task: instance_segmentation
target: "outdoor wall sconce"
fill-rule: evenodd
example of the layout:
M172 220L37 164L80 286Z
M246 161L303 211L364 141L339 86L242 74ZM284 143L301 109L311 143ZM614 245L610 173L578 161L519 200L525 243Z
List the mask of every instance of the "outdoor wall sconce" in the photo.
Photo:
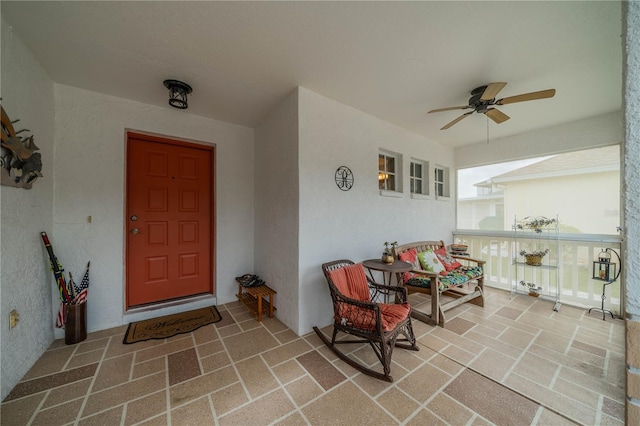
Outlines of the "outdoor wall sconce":
M192 92L191 86L186 83L176 80L169 79L164 81L164 86L169 89L170 97L168 103L173 107L180 109L188 109L187 96Z

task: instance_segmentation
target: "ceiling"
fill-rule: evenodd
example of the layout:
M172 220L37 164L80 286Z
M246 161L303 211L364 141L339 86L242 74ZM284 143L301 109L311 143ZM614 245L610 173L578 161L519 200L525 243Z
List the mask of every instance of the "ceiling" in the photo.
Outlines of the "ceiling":
M456 147L511 135L620 110L622 86L621 5L619 1L473 2L433 1L411 2L92 2L15 2L4 0L0 3L2 18L33 53L54 82L168 108L168 92L161 82L169 78L185 81L193 87L187 112L253 128L298 85L448 146ZM426 114L431 109L467 104L471 89L495 81L508 82L498 98L552 88L557 90L554 98L500 106L511 119L499 125L476 113L443 132L440 128L467 110Z

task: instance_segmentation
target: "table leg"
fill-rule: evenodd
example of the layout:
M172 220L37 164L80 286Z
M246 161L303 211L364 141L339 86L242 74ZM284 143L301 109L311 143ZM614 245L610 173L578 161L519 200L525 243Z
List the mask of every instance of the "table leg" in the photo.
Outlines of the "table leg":
M369 276L372 282L375 282L375 280L372 273L371 269L367 269L367 270L369 274Z
M257 308L258 312L257 313L258 321L261 322L262 320L262 299L263 299L261 295L260 294L257 298Z
M397 283L396 283L398 287L404 286L402 279L402 277L403 273L397 273L396 276ZM403 303L408 301L401 301L398 293L396 291L395 299L395 303Z
M402 286L402 277L403 273L397 273L396 276L396 285L398 286Z

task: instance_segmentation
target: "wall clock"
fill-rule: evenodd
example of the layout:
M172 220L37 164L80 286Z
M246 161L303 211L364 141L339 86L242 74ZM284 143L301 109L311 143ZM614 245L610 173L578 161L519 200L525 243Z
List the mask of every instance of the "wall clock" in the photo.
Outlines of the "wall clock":
M347 191L351 189L353 185L354 181L354 177L352 172L349 168L345 166L341 166L336 170L335 175L335 181L337 186L343 191Z

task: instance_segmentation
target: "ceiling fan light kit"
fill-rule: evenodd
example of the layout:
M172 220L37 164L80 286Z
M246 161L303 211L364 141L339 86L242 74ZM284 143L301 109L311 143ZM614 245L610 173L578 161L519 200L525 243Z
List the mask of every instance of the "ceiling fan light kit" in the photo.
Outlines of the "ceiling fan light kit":
M496 100L497 94L506 86L507 82L494 82L486 85L478 87L472 90L468 105L442 108L432 110L427 113L441 112L455 110L473 109L473 111L467 112L445 125L439 130L445 130L456 124L463 119L475 112L484 114L498 124L508 121L510 117L501 111L493 107L496 105L505 105L514 103L549 98L555 96L555 89L550 89L517 95Z

